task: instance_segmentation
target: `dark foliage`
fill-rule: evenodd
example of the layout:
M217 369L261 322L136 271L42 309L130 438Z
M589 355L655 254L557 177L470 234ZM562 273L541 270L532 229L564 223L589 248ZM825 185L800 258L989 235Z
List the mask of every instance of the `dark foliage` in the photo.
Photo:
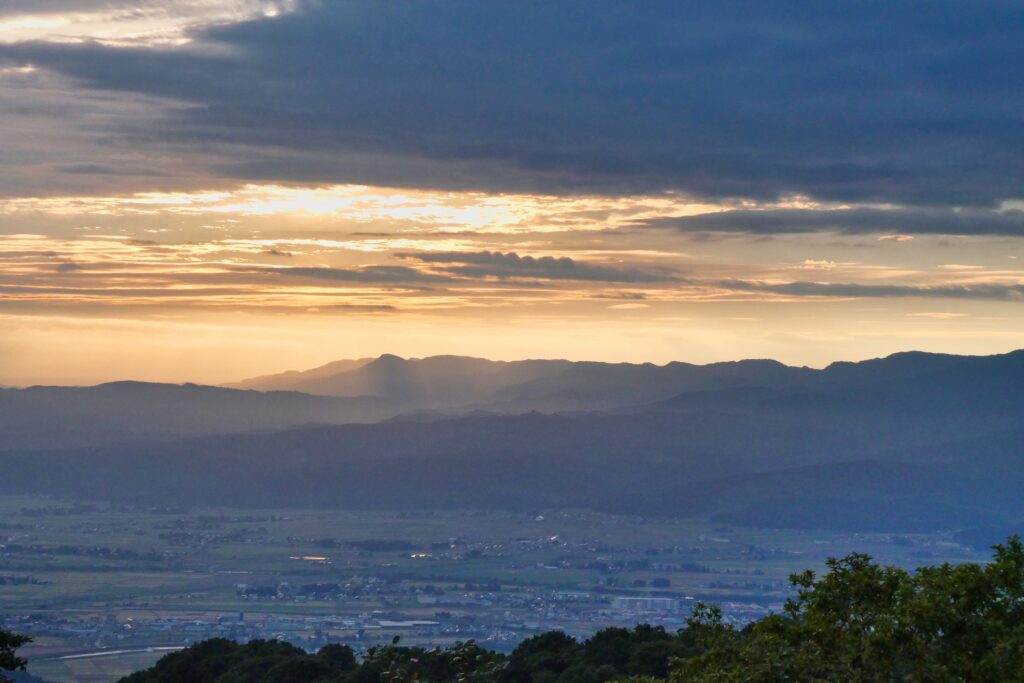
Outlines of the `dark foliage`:
M392 645L371 649L359 663L348 646L332 644L312 655L287 644L257 640L243 645L220 639L208 640L162 658L154 667L122 679L126 683L314 683L320 681L342 683L380 683L396 681L491 681L507 683L595 683L636 675L666 676L672 657L687 657L697 653L690 633L671 634L660 627L642 625L632 630L611 627L582 643L560 632L551 632L526 640L508 656L482 649L471 641L442 650Z
M1024 680L1024 546L1016 535L1004 545L996 546L994 559L987 565L968 564L925 567L912 574L897 568L879 566L864 555L854 554L840 560L829 560L829 573L817 581L812 571L792 577L799 594L787 604L782 614L768 616L741 632L723 624L716 608L699 607L688 625L704 652L696 657L680 661L670 680L691 682L768 681L820 681L869 682L882 681L947 682L960 681L991 682Z
M18 648L30 642L29 638L2 630L0 630L0 681L5 681L9 680L3 675L2 671L12 671L23 670L26 664L26 660L17 656L16 652Z

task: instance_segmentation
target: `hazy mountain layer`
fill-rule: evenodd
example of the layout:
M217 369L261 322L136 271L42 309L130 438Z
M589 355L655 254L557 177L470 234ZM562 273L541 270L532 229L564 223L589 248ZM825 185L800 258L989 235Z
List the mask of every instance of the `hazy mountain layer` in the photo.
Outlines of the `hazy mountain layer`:
M512 411L559 411L604 409L662 400L684 391L772 385L782 387L796 386L812 381L816 371L805 368L792 368L773 361L747 361L698 365L675 362L666 365L535 360L506 362L454 356L437 356L421 359L404 359L391 355L384 355L371 361L341 361L301 373L292 372L244 381L233 386L255 389L281 389L338 397L375 396L413 408L433 409L459 407Z
M382 386L393 396L416 385L424 399L442 391L444 370L455 377L453 393L477 395L513 378L517 381L491 393L544 403L604 404L631 396L639 403L608 412L399 418L376 424L320 425L272 432L291 424L379 419L396 409L386 398L343 398L198 387L123 383L82 389L42 388L0 391L0 419L8 451L0 457L5 470L0 486L4 493L47 493L156 504L368 508L493 507L523 509L582 507L650 515L706 515L732 523L788 527L903 530L992 526L1024 518L1024 426L1024 352L973 358L912 352L813 372L757 360L710 366L635 366L539 361L505 364L446 356L417 361L385 356L342 374L360 377L359 390ZM80 443L122 437L262 429L257 433L19 453L16 445L39 435ZM666 399L641 401L681 385L687 387Z
M119 442L132 439L175 438L190 435L279 429L313 422L368 422L395 414L383 401L371 398L325 398L290 392L263 392L234 390L215 387L127 382L117 382L90 387L39 387L0 390L0 450L10 448L75 446Z
M912 354L812 371L756 362L701 367L725 388L684 391L667 400L607 412L471 416L439 419L397 419L382 423L308 427L273 433L208 437L162 444L114 446L1 456L9 475L0 484L0 490L45 492L152 503L292 507L393 508L492 507L526 509L575 506L648 515L701 515L746 525L900 531L997 525L1024 518L1024 467L1024 352L983 358ZM597 366L570 364L571 373L583 373L577 385L615 387L608 377L672 371L671 366ZM763 373L761 385L738 386L724 379L729 371L750 382L751 368ZM286 393L292 401L336 401ZM275 395L209 389L258 397ZM541 377L517 388L546 384Z
M376 396L404 409L482 409L502 412L600 410L632 406L667 400L679 394L730 389L767 388L777 390L804 388L889 384L894 387L903 382L927 376L949 384L964 380L994 382L1004 372L1024 367L1024 352L978 358L974 357L908 352L870 361L835 363L822 370L787 366L771 360L751 360L700 365L674 362L665 365L537 360L506 362L454 356L437 356L420 359L404 359L388 354L372 360L339 361L306 372L292 372L247 380L233 386L262 390L288 390L335 397Z
M305 383L332 377L357 369L376 359L370 358L335 361L311 370L303 371L293 371L256 377L239 382L225 385L229 388L258 390L263 391L302 391L299 386Z

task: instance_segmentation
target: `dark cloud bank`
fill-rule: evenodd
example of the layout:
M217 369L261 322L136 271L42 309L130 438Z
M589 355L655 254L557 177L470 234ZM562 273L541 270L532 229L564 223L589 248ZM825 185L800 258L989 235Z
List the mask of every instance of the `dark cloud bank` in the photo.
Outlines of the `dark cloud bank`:
M309 267L271 267L237 268L232 271L280 277L320 280L354 284L419 286L431 284L456 284L467 278L493 277L504 280L572 281L618 283L651 283L676 281L670 272L657 269L621 268L580 262L567 257L541 257L521 256L515 253L486 252L395 253L397 258L429 265L437 272L431 273L405 266L378 265L353 268Z
M477 252L398 253L396 257L414 260L433 265L444 272L466 277L528 278L535 279L627 283L670 282L674 278L668 273L651 269L621 268L580 262L568 257L544 257L521 256L517 253Z
M630 192L678 189L704 196L767 199L794 192L824 199L935 206L993 206L1001 199L1020 196L1024 159L1024 4L1017 2L702 2L356 2L311 2L295 14L208 30L190 50L115 49L94 45L27 44L0 46L0 59L34 63L79 79L90 87L173 97L193 105L159 128L140 131L140 138L194 150L231 143L214 173L235 178L368 183L511 190ZM770 217L733 216L753 231L766 230ZM861 214L842 228L857 231L874 217ZM1020 234L1019 216L1011 228L995 226L998 234Z
M740 280L726 280L717 284L722 288L734 291L761 292L796 297L882 298L925 298L1012 301L1024 301L1024 285L985 283L966 285L946 285L926 286L904 285L869 285L850 283L825 283L800 281L777 284Z
M645 224L650 226L674 228L686 232L740 232L758 234L776 234L833 231L853 234L880 233L1024 236L1024 212L1017 210L911 208L889 209L860 209L827 210L801 209L763 210L739 210L681 218L656 219Z

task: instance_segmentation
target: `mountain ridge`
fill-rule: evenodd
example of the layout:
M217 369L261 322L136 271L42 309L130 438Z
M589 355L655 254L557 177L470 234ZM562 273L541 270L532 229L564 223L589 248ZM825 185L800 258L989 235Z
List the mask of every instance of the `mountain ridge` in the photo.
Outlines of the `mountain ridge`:
M91 496L132 502L261 507L334 507L359 509L506 508L529 510L569 506L646 515L703 516L743 525L900 531L989 527L1024 518L1024 504L1017 493L1024 483L1024 439L1019 416L1024 413L1024 353L985 357L903 356L821 370L799 369L794 374L769 362L715 367L674 365L652 381L663 366L576 364L554 382L525 383L542 398L572 387L596 406L606 402L596 389L614 388L621 375L651 383L655 393L690 382L670 399L605 410L396 414L379 423L306 425L246 434L194 435L185 440L105 445L85 449L0 452L11 473L0 488L60 495ZM185 386L176 391L200 397L236 391ZM348 400L284 393L292 399L312 402ZM241 391L242 396L278 399L280 395ZM400 378L408 367L393 356L382 364L401 367ZM628 383L616 400L637 390ZM106 387L128 391L131 383ZM438 364L462 363L448 356Z
M0 390L0 490L146 503L255 507L331 507L361 509L506 508L525 510L573 507L647 515L702 516L733 524L875 531L990 528L1024 519L1024 504L1017 492L1024 486L1024 352L975 357L913 353L810 370L763 360L710 365L569 363L528 366L443 355L422 366L391 355L355 368L364 389L377 381L390 397L328 397L285 391L264 392L204 386L117 382L88 387ZM32 443L33 429L48 435L49 443ZM457 401L484 396L466 409ZM417 394L407 386L422 381Z

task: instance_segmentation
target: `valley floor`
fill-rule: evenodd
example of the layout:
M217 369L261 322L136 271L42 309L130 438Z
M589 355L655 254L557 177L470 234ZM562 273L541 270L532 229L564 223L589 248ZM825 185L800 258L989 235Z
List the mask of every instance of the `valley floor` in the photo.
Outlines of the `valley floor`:
M340 641L360 651L400 635L404 644L441 645L472 639L491 649L510 650L520 639L553 629L584 637L605 626L650 623L678 629L697 600L721 604L728 621L743 624L779 607L788 595L788 574L808 568L821 569L826 558L861 550L883 563L909 567L988 558L989 553L956 544L948 534L897 535L749 529L696 520L654 520L569 510L539 510L529 514L473 511L433 512L256 511L227 509L144 509L32 497L0 497L0 627L32 636L35 642L23 650L33 673L50 681L109 681L150 664L168 650L211 637L283 639L309 649Z

